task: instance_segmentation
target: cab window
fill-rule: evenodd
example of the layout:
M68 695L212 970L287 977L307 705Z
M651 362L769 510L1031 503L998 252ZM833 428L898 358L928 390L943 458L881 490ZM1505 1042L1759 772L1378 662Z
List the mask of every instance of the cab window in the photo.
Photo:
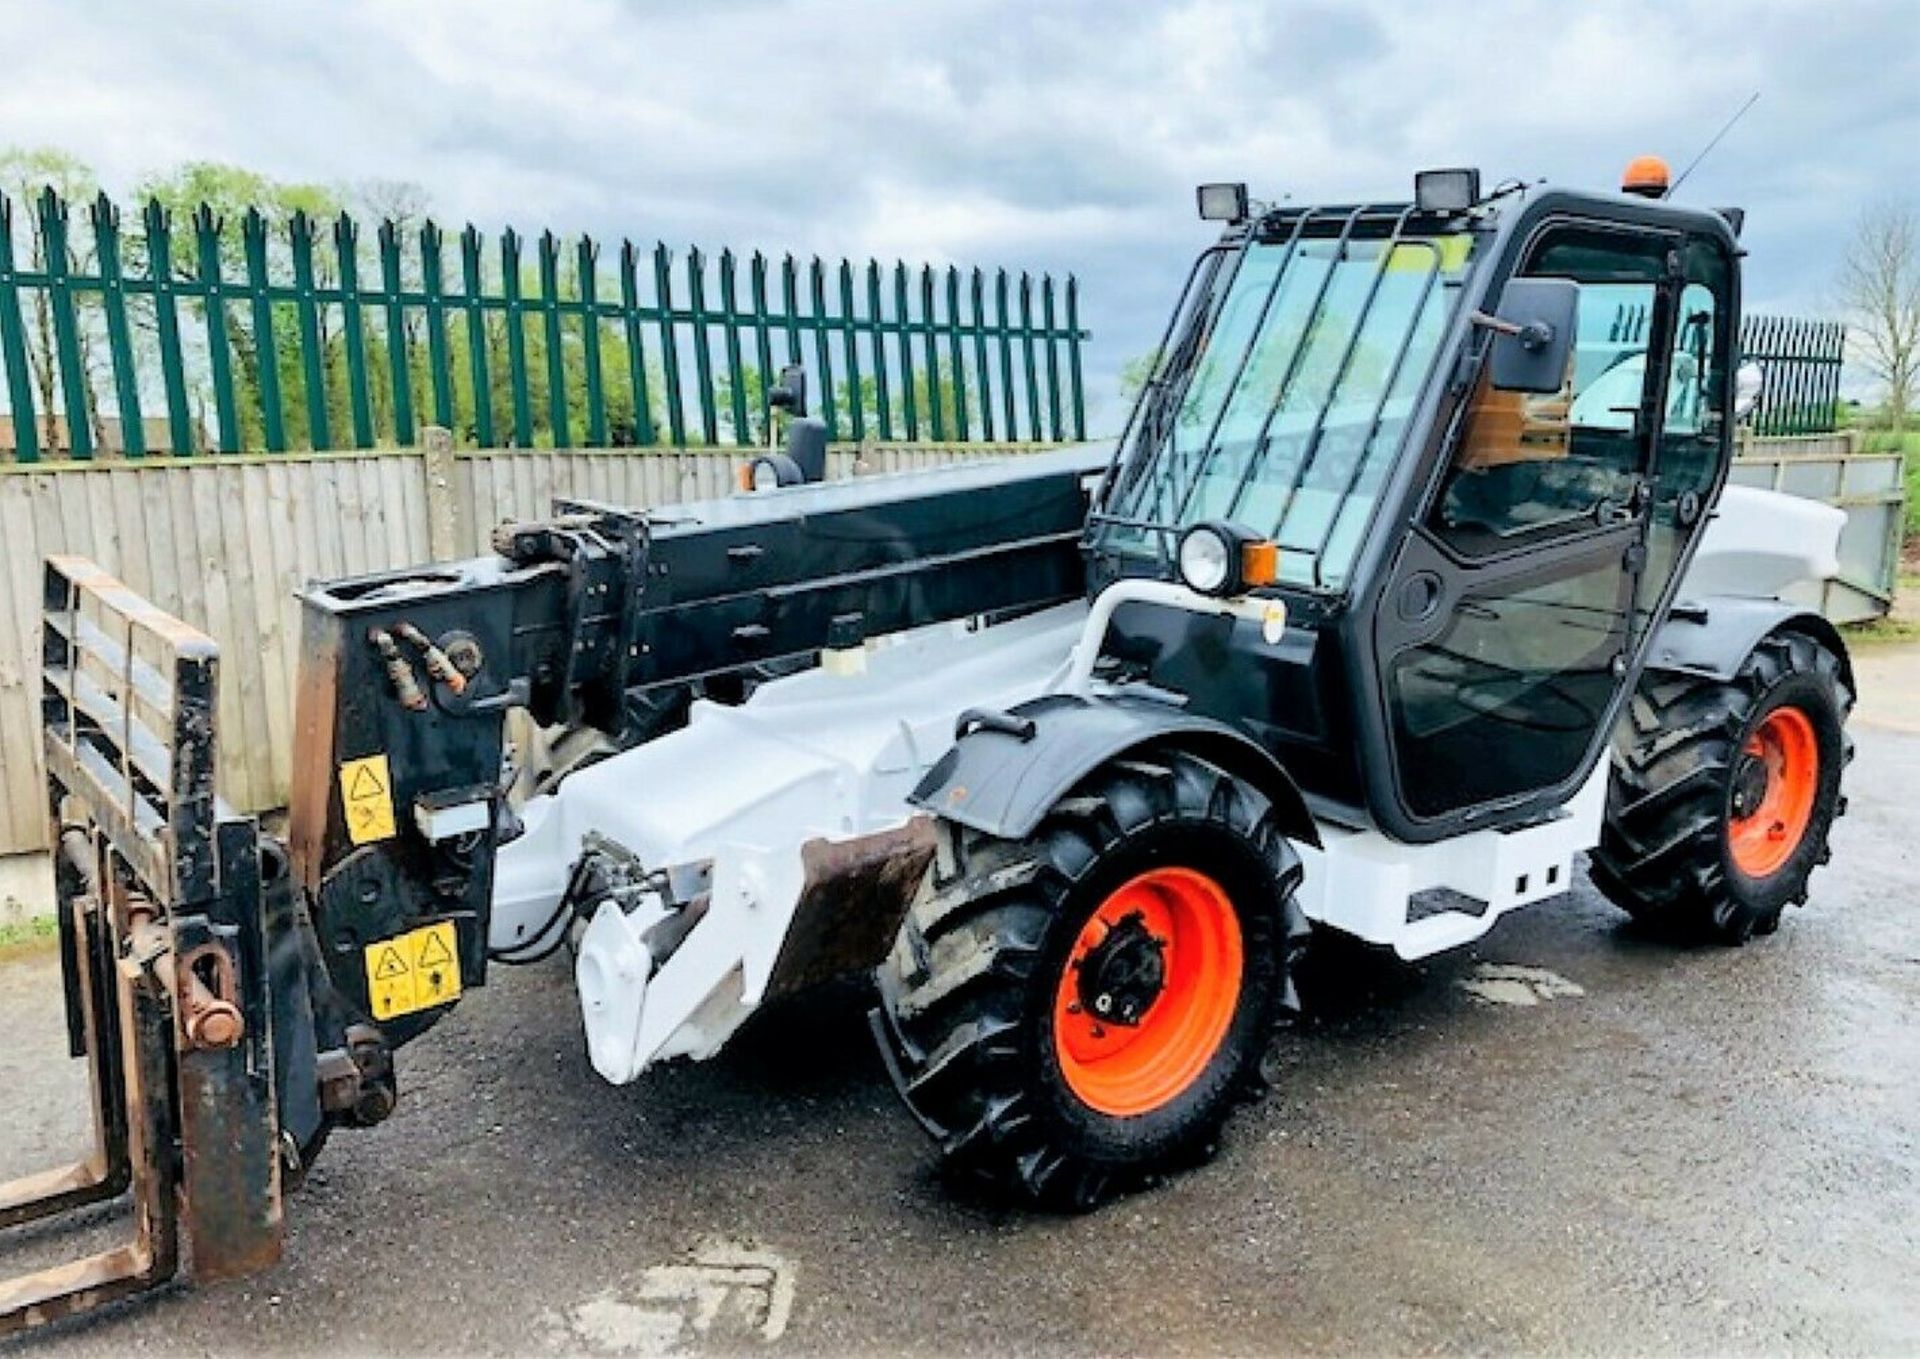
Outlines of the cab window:
M1580 532L1606 522L1613 506L1624 504L1646 462L1638 418L1648 388L1647 357L1658 288L1665 266L1663 244L1592 229L1562 228L1549 232L1520 271L1525 276L1568 278L1580 284L1575 345L1561 390L1543 395L1495 391L1484 368L1457 439L1431 526L1452 547L1468 555L1487 555L1546 538Z

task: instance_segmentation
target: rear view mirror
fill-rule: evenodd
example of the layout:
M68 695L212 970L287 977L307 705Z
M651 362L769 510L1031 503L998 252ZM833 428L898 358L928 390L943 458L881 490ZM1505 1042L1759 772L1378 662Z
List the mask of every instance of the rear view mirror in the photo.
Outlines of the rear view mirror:
M1565 386L1577 325L1579 286L1571 280L1516 278L1506 283L1496 314L1475 312L1473 322L1496 332L1491 355L1491 385L1497 390L1542 394L1558 392Z

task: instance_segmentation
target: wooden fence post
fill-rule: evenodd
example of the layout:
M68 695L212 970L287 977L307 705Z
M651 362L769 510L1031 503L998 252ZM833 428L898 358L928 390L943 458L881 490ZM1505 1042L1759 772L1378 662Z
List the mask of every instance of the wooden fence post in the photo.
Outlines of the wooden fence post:
M452 433L448 428L429 424L421 431L427 510L427 534L431 558L436 561L454 560L467 555L469 538L456 491Z

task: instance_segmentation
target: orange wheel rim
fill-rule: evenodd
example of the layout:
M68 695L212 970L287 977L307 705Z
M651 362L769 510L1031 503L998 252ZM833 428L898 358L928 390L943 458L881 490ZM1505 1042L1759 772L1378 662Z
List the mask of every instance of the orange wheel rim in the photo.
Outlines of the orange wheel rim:
M1784 706L1768 714L1748 737L1735 768L1728 842L1734 866L1750 877L1764 878L1780 870L1797 850L1811 821L1817 797L1819 774L1819 746L1812 722L1801 709Z
M1054 1044L1060 1071L1073 1094L1098 1112L1120 1117L1146 1114L1171 1102L1201 1075L1221 1047L1238 1006L1245 962L1239 920L1225 890L1208 875L1186 868L1159 868L1138 875L1113 892L1088 919L1072 946L1055 995Z

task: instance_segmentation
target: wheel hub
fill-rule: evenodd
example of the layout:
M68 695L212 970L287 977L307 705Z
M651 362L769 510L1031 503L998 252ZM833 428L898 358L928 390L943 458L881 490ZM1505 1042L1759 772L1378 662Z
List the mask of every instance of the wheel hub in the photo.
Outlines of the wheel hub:
M1732 792L1732 811L1735 818L1744 818L1752 815L1764 802L1768 788L1769 776L1765 760L1743 753L1735 769Z
M1751 878L1766 878L1786 867L1811 826L1819 790L1820 755L1817 735L1811 719L1799 707L1783 705L1767 713L1750 732L1735 763L1729 792L1728 847L1734 867Z
M1166 979L1165 941L1149 932L1139 911L1123 917L1077 965L1078 1002L1096 1019L1125 1027L1137 1027L1164 989Z
M1052 1032L1061 1077L1075 1096L1099 1113L1120 1117L1144 1115L1169 1104L1201 1076L1225 1042L1242 996L1245 966L1238 914L1224 888L1205 873L1183 866L1163 866L1146 871L1115 889L1086 919L1057 977Z

